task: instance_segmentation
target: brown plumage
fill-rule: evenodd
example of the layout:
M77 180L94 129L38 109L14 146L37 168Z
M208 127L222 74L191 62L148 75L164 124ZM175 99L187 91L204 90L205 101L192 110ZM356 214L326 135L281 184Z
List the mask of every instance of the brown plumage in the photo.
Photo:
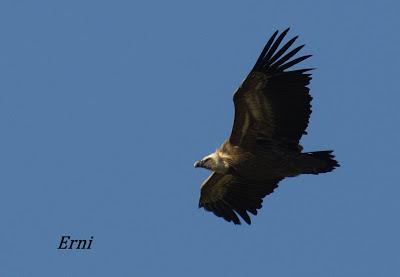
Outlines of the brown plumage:
M303 148L299 142L307 127L311 111L311 97L307 86L311 79L310 68L304 69L288 70L293 66L310 57L310 55L295 57L304 45L299 46L287 52L297 38L295 37L278 49L289 29L278 35L278 30L271 36L250 73L235 93L233 98L235 107L235 116L231 136L216 151L195 163L195 167L202 167L213 171L210 177L202 184L199 205L214 214L236 224L240 224L239 215L247 224L252 223L247 212L257 215L257 210L262 207L263 198L274 191L279 181L286 177L292 177L301 174L316 174L329 172L339 165L330 151L302 152Z

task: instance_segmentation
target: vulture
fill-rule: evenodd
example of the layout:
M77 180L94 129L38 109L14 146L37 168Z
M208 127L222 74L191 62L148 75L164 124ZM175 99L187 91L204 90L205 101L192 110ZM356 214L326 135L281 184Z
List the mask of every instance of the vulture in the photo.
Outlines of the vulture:
M283 41L289 30L289 28L280 33L277 31L270 37L251 71L234 94L233 99L235 111L233 126L230 136L215 152L195 162L194 167L200 167L212 171L211 175L201 184L201 193L198 207L214 213L215 215L235 224L241 224L240 218L250 225L251 221L249 214L257 215L257 210L262 207L263 198L267 195L272 193L282 179L303 174L317 174L329 172L339 166L331 150L308 152L304 152L300 142L301 136L305 134L311 112L311 99L308 86L311 79L310 71L314 68L293 69L293 67L312 55L296 56L304 45L291 48L298 36L289 40L281 46Z

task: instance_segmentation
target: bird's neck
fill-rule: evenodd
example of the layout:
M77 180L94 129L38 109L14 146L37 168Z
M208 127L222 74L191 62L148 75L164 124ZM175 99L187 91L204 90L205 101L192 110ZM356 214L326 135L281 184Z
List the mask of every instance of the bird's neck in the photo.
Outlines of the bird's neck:
M214 162L212 166L212 170L215 172L225 174L228 172L229 168L229 164L225 161L224 160L218 152L219 151L217 151L212 154L211 155L212 158Z

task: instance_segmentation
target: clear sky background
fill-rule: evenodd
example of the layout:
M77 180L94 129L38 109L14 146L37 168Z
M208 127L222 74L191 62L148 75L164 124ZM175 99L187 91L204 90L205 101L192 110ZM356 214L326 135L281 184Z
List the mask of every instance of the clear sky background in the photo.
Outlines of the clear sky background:
M398 1L39 1L4 1L0 2L0 276L342 276L397 276L400 266L399 181L400 117L399 66L400 22ZM302 65L316 67L311 85L313 111L307 135L301 140L306 150L334 149L342 167L332 173L316 176L302 176L284 180L278 189L264 201L263 208L251 225L236 226L197 208L200 184L209 175L205 170L192 168L194 161L215 150L230 133L233 117L232 93L250 70L269 36L277 29L289 27L291 37L299 34L298 44L307 43L302 53L314 54ZM94 237L92 251L57 250L61 234L78 239Z

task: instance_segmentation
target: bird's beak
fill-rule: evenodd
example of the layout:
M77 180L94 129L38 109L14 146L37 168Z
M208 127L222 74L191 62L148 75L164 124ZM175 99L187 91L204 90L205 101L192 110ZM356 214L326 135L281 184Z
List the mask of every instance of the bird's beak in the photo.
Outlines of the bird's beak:
M194 168L201 167L201 161L197 161L194 163L194 167L196 167Z

